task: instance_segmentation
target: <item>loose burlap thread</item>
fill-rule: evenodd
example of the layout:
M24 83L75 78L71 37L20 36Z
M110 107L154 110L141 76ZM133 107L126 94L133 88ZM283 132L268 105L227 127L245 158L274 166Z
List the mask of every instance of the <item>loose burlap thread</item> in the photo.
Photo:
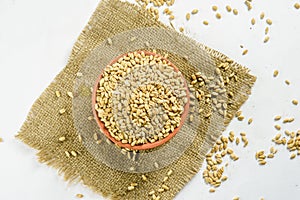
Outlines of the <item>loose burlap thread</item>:
M156 20L148 13L144 9L126 2L121 2L117 0L102 0L85 28L79 37L73 48L68 64L36 101L33 106L17 137L25 143L38 150L38 155L39 161L58 169L60 174L64 175L65 179L70 182L81 182L89 187L96 192L112 199L149 199L148 192L158 187L169 170L172 169L174 172L166 184L170 187L170 190L159 195L164 199L173 199L176 195L184 186L199 170L201 166L208 149L212 146L217 138L220 134L219 130L212 134L209 140L203 140L206 136L204 124L198 132L195 139L192 144L177 161L162 169L147 173L148 180L142 183L140 174L128 173L112 169L95 159L78 140L77 131L73 124L72 103L72 99L67 96L66 93L73 90L74 82L76 78L76 74L88 56L95 47L108 38L112 37L116 34L126 31L146 27L152 27L163 28L169 31L174 31ZM225 122L226 126L230 121L236 112L247 99L256 78L248 73L247 69L234 62L233 61L225 72L222 72L222 76L226 77L234 72L238 80L231 82L226 87L227 92L234 92L234 97L228 105L228 114ZM216 66L223 62L227 62L228 57L203 45L199 44L198 46L209 53L213 58ZM169 59L176 65L186 66L190 65L184 57L188 55L171 55ZM64 151L75 151L80 154L76 157L67 157ZM127 192L127 187L133 182L138 183L138 187L132 191ZM58 139L62 134L67 138L65 142L59 142ZM63 97L57 98L54 91L60 91ZM66 113L60 116L59 109L66 108ZM157 52L164 53L170 53L160 48ZM187 73L186 76L191 75Z

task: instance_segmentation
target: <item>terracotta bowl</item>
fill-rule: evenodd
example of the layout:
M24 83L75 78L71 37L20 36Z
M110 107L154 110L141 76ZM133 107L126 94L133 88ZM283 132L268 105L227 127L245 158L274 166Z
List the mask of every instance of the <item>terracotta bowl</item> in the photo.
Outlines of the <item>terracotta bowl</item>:
M96 92L98 88L99 84L100 81L102 77L102 72L101 74L98 78L95 83L93 92L92 97L92 107L94 116L97 123L102 132L105 134L108 139L117 145L121 147L130 149L135 150L145 150L154 148L159 146L167 142L176 135L177 132L179 131L183 124L188 114L189 106L190 103L189 92L186 81L184 81L184 83L186 90L187 98L188 100L184 107L184 111L181 116L181 119L179 127L175 128L173 132L171 133L166 137L153 143L142 144L142 145L131 146L131 144L124 144L120 141L118 141L110 135L110 134L102 121L99 119L97 111L95 110L96 98ZM168 64L174 68L174 71L178 72L179 71L177 67L172 63L168 60L160 55L152 52L143 51L145 55L149 55L158 56L162 58L162 60L166 60ZM112 60L108 65L112 65L118 61L121 57L128 55L128 53L119 56ZM138 51L138 53L142 52L142 51ZM185 78L182 76L181 74L182 78Z

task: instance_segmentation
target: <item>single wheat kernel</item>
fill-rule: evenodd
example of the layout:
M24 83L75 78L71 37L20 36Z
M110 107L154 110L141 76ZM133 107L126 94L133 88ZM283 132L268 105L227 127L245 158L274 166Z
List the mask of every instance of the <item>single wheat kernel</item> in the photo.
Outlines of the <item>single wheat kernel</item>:
M298 100L294 99L293 98L292 102L294 105L298 105Z
M270 153L267 157L268 158L274 158L274 154Z
M169 20L171 21L175 19L175 16L174 15L170 15Z
M59 140L61 142L65 141L66 138L63 136L64 137L60 137Z
M134 190L136 188L133 186L129 186L128 189L130 191Z
M184 32L184 28L182 27L180 27L179 30L180 32Z
M275 116L274 119L275 121L279 121L281 118L281 116L277 115L279 116Z
M66 109L60 109L59 112L60 114L64 114L66 111Z
M299 3L295 3L294 6L296 9L300 9L300 4Z
M218 9L218 7L214 5L213 7L212 5L212 10L215 11L219 10Z
M234 197L233 200L239 200L241 198L237 197Z
M248 138L247 140L246 136L242 136L242 140L245 144L244 147L248 145Z
M150 43L147 41L146 40L145 45L146 47L150 47Z
M234 15L238 15L238 10L237 9L233 9L233 13Z
M172 170L169 170L167 174L169 176L171 176L173 172Z
M164 192L164 189L163 188L159 188L157 191L161 193L162 192Z
M155 191L153 190L149 192L149 193L147 194L151 196L155 194Z
M274 140L276 140L280 139L281 135L279 132L274 138Z
M272 25L272 23L273 23L271 19L267 19L266 22L268 25Z
M283 140L281 140L283 145L287 144L286 143L286 138L285 137L281 139Z
M229 12L233 11L232 10L231 6L227 5L226 8L227 11Z
M173 14L173 11L169 10L168 11L166 14L169 15Z
M265 15L265 13L263 12L261 12L260 17L261 20L264 19Z
M130 185L135 187L139 184L136 183L131 183Z
M168 186L163 184L162 187L164 190L169 190L169 187Z
M69 152L67 151L65 151L65 155L68 157L70 157L71 156Z
M265 165L266 163L266 161L264 160L262 160L260 161L259 162L260 165Z
M58 91L55 92L55 93L57 97L60 97L61 95L62 94Z
M272 146L270 149L270 152L273 154L275 154L276 149Z
M81 144L82 142L82 137L79 133L78 138L78 140Z
M286 135L291 137L292 138L296 137L295 136L295 132L291 132L287 130L285 132ZM297 133L299 134L299 130Z
M111 38L107 38L107 41L108 45L112 45L112 39Z
M191 14L195 15L196 14L200 11L197 9L193 9L195 10L192 10Z
M240 136L244 137L241 139L245 139L246 133L245 132L241 132L240 135Z
M102 140L98 140L97 139L96 144L101 144L102 142Z
M277 77L279 73L278 69L277 71L276 69L273 73L273 77Z
M254 25L255 25L255 21L256 22L254 18L251 19L251 24Z
M76 197L79 198L83 198L85 196L82 194L76 194Z
M285 83L288 85L290 85L290 81L289 80L285 80Z
M94 140L97 141L98 139L98 135L99 134L95 133L93 135Z
M169 11L169 8L166 8L163 10L163 14L165 14L169 13L170 9Z
M209 189L210 194L211 193L214 193L216 191L214 190L216 189L213 188Z
M74 97L72 92L67 92L67 95L71 98L73 98Z
M204 26L205 25L208 25L209 24L208 21L204 20L206 21L203 21Z
M147 180L147 177L144 175L142 175L142 180L145 181Z
M246 55L248 52L248 50L246 48L242 53L242 55Z
M244 141L244 143L243 147L249 146L248 145L249 143L247 139Z
M233 131L230 131L229 134L231 137L234 137L235 135Z
M190 13L187 13L186 16L186 20L189 21L191 16Z
M274 129L281 130L281 126L279 125L275 125L274 127L276 128Z
M264 150L262 150L258 152L258 156L264 155Z
M77 153L75 151L71 151L71 155L75 157L77 156Z
M282 140L275 140L275 143L279 145L282 144Z
M163 182L165 182L170 178L166 176L165 178L164 176Z
M270 37L268 36L265 37L263 42L266 43L269 41Z
M0 136L0 143L4 141L3 140Z
M240 160L239 159L239 157L233 153L234 154L230 154L230 158L234 161Z
M216 17L217 19L221 19L221 14L220 13L216 13Z
M240 140L240 138L237 137L235 142L237 146L238 144L239 146Z
M290 159L294 159L296 156L296 154L294 152L290 157Z
M248 125L249 125L253 122L253 118L249 118L248 121Z
M265 34L266 36L269 32L269 27L266 27L265 30Z
M234 136L229 136L228 138L230 142L233 142L234 140Z
M223 180L223 182L227 180L229 178L227 176L223 176L221 179L222 182Z
M258 155L258 160L260 161L266 159L266 155Z
M227 151L228 154L233 154L234 153L232 149L228 148Z
M242 116L238 116L237 118L239 121L243 121L245 117L241 115Z

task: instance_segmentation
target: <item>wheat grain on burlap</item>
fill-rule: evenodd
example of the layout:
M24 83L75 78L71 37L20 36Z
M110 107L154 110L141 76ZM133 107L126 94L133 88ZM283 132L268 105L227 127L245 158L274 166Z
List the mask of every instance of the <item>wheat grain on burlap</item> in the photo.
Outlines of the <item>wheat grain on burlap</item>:
M39 161L55 168L62 174L67 181L74 182L81 182L96 192L112 199L149 199L148 192L156 188L160 185L167 172L171 169L174 171L167 184L171 189L161 194L162 199L172 199L199 170L209 146L212 146L219 135L212 135L211 139L204 142L205 133L200 131L191 145L178 160L167 167L153 172L147 173L148 181L142 183L140 174L126 173L112 169L103 164L98 162L85 148L79 141L77 135L73 122L72 107L72 99L65 94L69 91L72 91L76 75L82 64L92 50L99 44L108 38L121 32L144 27L152 27L163 28L174 31L154 19L144 10L139 7L126 2L121 2L117 0L102 0L86 26L78 38L72 50L67 66L59 73L55 79L35 102L17 137L28 145L38 150L37 154ZM226 85L227 92L234 92L234 99L229 105L227 111L229 114L225 121L227 125L234 114L247 99L256 78L248 73L247 69L234 62L227 71L221 74L225 77L234 72L238 79L230 84ZM216 66L221 63L229 59L224 55L203 45L199 44L199 48L203 48L213 57ZM176 65L187 64L184 58L179 55L175 55L169 59ZM79 156L69 158L65 155L65 151L71 151L73 150L79 152ZM139 184L135 190L128 192L127 188L133 181ZM58 137L62 135L66 136L67 140L62 143L58 141ZM55 91L59 91L63 94L61 98L56 98ZM66 108L66 113L59 115L59 109ZM160 49L161 53L168 53ZM202 130L206 130L205 124Z

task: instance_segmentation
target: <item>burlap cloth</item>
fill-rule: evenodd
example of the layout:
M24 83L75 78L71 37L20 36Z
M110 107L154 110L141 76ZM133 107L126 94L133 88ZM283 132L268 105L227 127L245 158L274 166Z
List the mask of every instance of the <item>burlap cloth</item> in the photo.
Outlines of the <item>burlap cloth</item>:
M206 69L215 68L222 63L229 63L228 67L221 74L222 78L230 80L225 86L227 94L231 93L228 99L227 115L224 120L226 126L230 121L236 112L247 99L256 78L248 73L248 69L241 66L222 54L184 36L167 27L154 19L151 15L141 8L126 2L121 2L117 0L102 0L72 49L68 64L36 101L31 110L17 137L25 143L38 150L39 161L58 169L60 174L64 175L65 179L70 182L81 182L96 192L112 199L150 199L148 193L152 190L157 190L170 168L174 172L166 183L171 189L159 194L163 199L172 199L200 169L206 153L220 135L222 130L218 128L213 132L208 134L208 129L211 122L207 122L200 115L195 119L200 121L198 127L192 130L196 130L195 138L179 158L163 168L146 173L148 181L142 181L141 174L121 171L109 167L98 160L78 139L78 131L74 123L74 117L72 99L65 94L69 91L73 91L76 80L76 74L94 49L108 38L112 38L116 35L123 32L148 27L164 29L172 36L179 38L183 41L187 41L186 51L176 54L167 50L169 48L155 48L161 54L168 53L170 61L174 63L182 72L186 79L197 70L188 60L192 57L189 46L198 48L208 53L202 60L207 61ZM67 157L65 152L78 151L78 156ZM132 183L138 183L137 187L131 192L126 189ZM157 35L158 41L167 41L170 39ZM54 91L60 91L63 97L57 98ZM57 139L61 136L65 136L67 141L61 142ZM62 115L58 113L63 107L67 112ZM152 50L151 45L143 49ZM189 45L190 41L196 45ZM119 52L129 51L124 49ZM210 63L211 58L214 63ZM203 106L199 101L199 106Z

